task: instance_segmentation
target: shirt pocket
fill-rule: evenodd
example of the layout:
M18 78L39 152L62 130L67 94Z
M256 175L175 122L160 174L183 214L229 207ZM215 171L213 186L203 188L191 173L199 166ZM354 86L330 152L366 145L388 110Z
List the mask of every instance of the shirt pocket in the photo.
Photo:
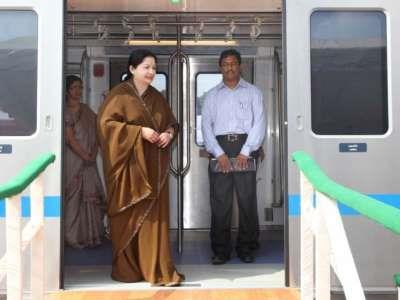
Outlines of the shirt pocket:
M248 127L251 127L252 119L252 109L251 102L247 99L242 99L244 100L239 100L239 102L236 108L236 116L239 121L239 122L244 128L242 129L248 129Z
M244 100L239 100L238 104L236 107L236 117L240 119L250 119L251 121L252 115L252 109L250 101L246 100L248 99L242 99Z

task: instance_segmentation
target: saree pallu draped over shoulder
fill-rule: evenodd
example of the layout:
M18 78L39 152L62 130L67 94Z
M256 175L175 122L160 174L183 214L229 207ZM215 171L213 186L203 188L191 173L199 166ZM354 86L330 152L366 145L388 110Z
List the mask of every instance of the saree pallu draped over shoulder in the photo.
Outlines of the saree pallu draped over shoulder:
M103 152L104 168L107 189L108 205L113 253L112 279L129 283L144 280L154 284L165 284L178 283L182 280L183 276L177 272L171 258L169 240L169 202L168 179L170 152L170 145L163 149L143 139L141 133L141 127L149 127L160 133L172 126L177 132L178 125L164 97L156 90L150 86L140 98L132 82L124 82L113 88L99 111L97 124L100 143Z

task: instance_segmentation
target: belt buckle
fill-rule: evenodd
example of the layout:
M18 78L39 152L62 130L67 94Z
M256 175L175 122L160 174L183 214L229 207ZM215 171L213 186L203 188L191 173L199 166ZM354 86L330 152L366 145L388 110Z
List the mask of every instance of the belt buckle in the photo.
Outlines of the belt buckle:
M228 134L227 137L228 142L234 142L238 140L238 135L236 134Z

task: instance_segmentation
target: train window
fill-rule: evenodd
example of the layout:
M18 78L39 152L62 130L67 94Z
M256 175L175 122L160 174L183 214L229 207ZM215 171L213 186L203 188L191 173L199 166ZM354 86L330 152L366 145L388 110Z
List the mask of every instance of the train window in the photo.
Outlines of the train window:
M167 77L165 73L157 73L152 83L152 86L157 89L160 93L162 93L165 98L167 98ZM127 73L125 72L121 74L120 79L121 82L127 79Z
M35 12L31 11L20 11L2 10L0 13L0 114L0 136L27 136L31 135L36 131L37 125L37 62L38 40L38 18Z
M310 32L311 44L311 105L312 129L314 133L322 135L375 135L384 134L388 129L387 65L386 20L384 13L377 11L315 11L311 16L311 28Z
M204 142L201 129L201 111L203 102L207 92L218 84L222 81L222 74L218 73L198 73L196 76L196 86L195 105L196 121L195 119L196 125L196 144L200 146L204 146Z
M167 98L167 77L165 73L157 73L152 83L152 86L157 89L160 93L162 93L165 98Z

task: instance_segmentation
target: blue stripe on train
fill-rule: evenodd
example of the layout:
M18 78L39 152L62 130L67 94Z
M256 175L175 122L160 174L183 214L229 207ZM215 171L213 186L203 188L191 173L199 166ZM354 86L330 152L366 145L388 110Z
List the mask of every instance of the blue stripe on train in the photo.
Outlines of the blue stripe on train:
M61 208L60 197L61 196L45 196L44 203L44 213L45 217L60 217ZM21 200L22 212L22 216L25 217L30 217L30 197L28 196L23 196ZM0 218L4 218L5 216L5 203L4 199L0 199Z
M44 202L45 200L45 205L44 209L45 217L60 217L61 207L60 196L46 196ZM370 196L387 204L395 207L400 209L400 194L372 194L368 196ZM289 216L298 216L300 213L300 195L289 195ZM25 196L22 199L22 217L30 217L30 201L29 197ZM357 212L345 205L339 203L339 208L342 215L360 215ZM5 217L5 201L2 199L0 199L0 218Z
M389 205L393 206L397 208L400 208L400 194L370 194L367 196L369 196ZM300 215L300 196L298 195L289 195L289 215L292 216L296 216ZM339 203L339 209L342 215L346 215L351 216L359 215L359 213L347 206Z

